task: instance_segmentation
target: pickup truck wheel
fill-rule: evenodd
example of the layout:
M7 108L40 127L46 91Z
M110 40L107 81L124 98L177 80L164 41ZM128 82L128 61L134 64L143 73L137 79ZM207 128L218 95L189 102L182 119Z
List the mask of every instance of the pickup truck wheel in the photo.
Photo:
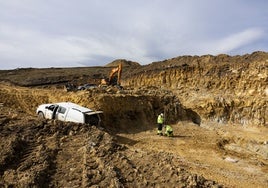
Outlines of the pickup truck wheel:
M38 114L38 118L42 120L45 119L43 112L39 112Z

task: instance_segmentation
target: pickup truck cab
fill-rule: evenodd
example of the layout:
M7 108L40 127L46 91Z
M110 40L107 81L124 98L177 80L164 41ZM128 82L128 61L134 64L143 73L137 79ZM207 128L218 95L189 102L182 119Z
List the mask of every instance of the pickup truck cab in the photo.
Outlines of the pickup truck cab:
M59 102L61 103L47 104L43 104L39 106L38 107L36 111L37 114L40 119L55 119L63 121L67 121L79 123L83 123L93 125L100 125L101 120L100 115L104 112L100 111L94 111L88 108L84 107L81 106L74 103L68 102Z

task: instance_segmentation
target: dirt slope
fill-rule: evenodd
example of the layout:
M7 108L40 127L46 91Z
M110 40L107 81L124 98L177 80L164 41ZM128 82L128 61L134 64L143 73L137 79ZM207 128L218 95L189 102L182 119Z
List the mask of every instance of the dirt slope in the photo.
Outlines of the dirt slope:
M268 99L268 53L262 52L257 52L241 56L231 56L225 55L213 56L209 55L203 56L184 56L150 64L134 71L124 79L124 84L135 87L148 86L148 85L160 87L174 91L184 105L196 112L200 115L202 120L214 121L220 123L232 123L244 125L263 126L268 126Z
M1 107L1 127L0 174L0 186L30 187L32 186L43 187L88 187L92 186L107 187L141 187L150 186L188 187L192 186L207 187L219 187L214 181L210 181L201 176L191 173L184 169L184 162L181 157L168 152L159 151L159 152L142 148L138 149L133 147L124 146L121 141L108 133L95 127L90 127L86 125L53 121L39 121L34 117L15 111L11 111L5 107ZM16 117L11 117L10 112L16 115Z

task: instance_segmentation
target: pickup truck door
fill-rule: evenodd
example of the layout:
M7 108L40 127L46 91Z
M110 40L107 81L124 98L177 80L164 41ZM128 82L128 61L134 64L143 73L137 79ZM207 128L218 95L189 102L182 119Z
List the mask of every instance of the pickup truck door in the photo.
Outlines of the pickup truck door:
M65 121L66 115L67 113L67 109L65 107L59 106L57 110L56 115L56 117L55 115L56 119L63 121Z
M45 114L44 114L46 119L53 119L53 113L56 109L56 105L49 105L51 106L47 106L45 109Z

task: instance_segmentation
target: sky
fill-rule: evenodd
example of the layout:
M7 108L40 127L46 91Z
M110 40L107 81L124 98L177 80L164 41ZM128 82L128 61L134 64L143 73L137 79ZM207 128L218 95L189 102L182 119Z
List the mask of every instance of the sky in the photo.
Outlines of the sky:
M137 62L143 65L154 62L185 55L204 55L208 54L215 55L221 54L236 55L241 55L258 51L268 51L268 0L262 0L133 0L0 0L0 69L32 68L100 66L107 64L117 59L124 59Z

